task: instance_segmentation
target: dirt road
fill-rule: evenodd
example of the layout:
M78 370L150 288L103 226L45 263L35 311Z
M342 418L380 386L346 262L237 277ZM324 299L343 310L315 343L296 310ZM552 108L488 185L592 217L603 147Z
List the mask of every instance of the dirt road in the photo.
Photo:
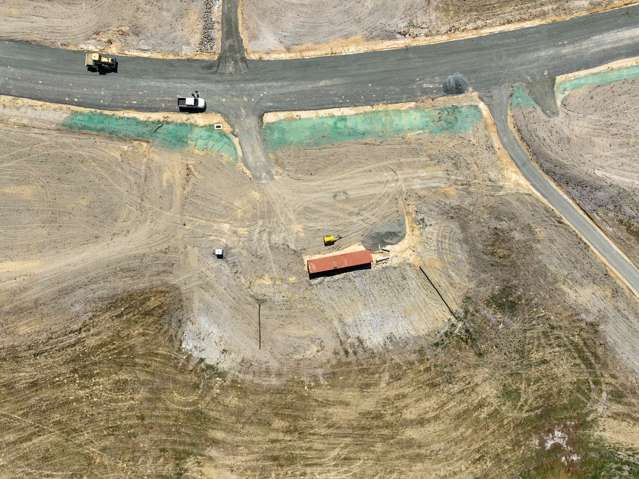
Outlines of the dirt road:
M627 3L608 0L569 1L547 0L514 0L495 2L491 0L450 0L446 1L434 0L369 0L357 2L347 2L332 0L319 3L313 0L244 0L241 4L242 33L249 51L253 58L294 58L304 56L316 56L373 49L400 48L434 37L441 41L452 40L456 35L506 26L511 23L552 21L560 17L587 13Z

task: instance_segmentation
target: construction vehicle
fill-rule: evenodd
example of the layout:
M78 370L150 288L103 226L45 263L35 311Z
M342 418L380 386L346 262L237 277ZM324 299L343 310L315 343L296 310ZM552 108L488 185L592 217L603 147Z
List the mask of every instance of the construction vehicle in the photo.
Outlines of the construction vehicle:
M324 247L325 246L332 246L336 242L342 238L341 236L337 236L330 234L323 236Z
M103 74L111 72L117 72L118 68L118 62L116 57L103 55L103 54L95 52L90 52L85 54L85 65L88 71L94 72L98 72L99 74Z
M189 112L193 113L198 112L204 112L206 109L206 103L205 99L199 97L199 95L194 94L190 97L178 97L177 102L178 112Z

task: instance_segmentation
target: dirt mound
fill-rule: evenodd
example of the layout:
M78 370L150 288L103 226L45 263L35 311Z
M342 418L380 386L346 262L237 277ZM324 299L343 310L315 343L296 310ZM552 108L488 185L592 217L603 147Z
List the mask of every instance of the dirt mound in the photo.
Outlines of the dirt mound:
M51 305L26 309L32 316L28 342L4 343L0 357L0 425L3 431L0 470L8 476L42 477L41 470L98 476L235 477L265 476L372 477L481 477L494 478L541 475L550 470L602 477L633 477L637 472L635 455L621 446L614 447L591 435L591 420L604 415L613 431L615 423L637 424L638 384L606 349L593 319L597 314L572 301L562 289L565 271L556 269L541 252L548 249L548 239L541 239L516 209L523 208L542 220L550 214L534 197L480 195L471 209L456 201L444 210L456 220L472 258L471 267L477 286L467 290L456 325L445 330L439 340L428 343L413 357L383 357L356 341L343 345L350 352L312 375L281 376L277 371L262 372L259 382L222 373L189 357L180 349L180 333L189 314L188 303L176 287L167 285L103 299L81 318L68 309L56 329L51 330ZM394 301L385 300L386 307L407 308L406 302L399 294L414 291L388 267L379 279L398 288ZM342 303L333 303L337 312L350 298L348 283L360 283L365 274L340 282L323 282L332 301L341 289ZM556 224L552 241L556 248L570 256L575 235L564 225ZM606 282L604 270L595 262L586 265L587 281ZM279 324L267 323L279 333L289 325L282 309ZM5 308L0 316L3 326L16 313ZM424 205L419 214L434 218L433 206ZM622 293L615 290L621 308L628 307ZM565 260L584 263L583 252ZM488 229L482 219L497 218L497 223ZM138 282L144 281L144 270L137 268Z
M371 250L375 250L399 243L405 238L406 232L406 226L404 217L402 215L396 219L384 223L373 225L366 234L363 239L362 242L364 246Z

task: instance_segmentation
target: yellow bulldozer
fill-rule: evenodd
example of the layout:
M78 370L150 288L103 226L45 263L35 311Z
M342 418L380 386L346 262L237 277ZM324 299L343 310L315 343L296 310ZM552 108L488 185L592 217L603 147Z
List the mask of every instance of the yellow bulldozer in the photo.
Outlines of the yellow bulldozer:
M330 234L328 234L323 236L323 240L324 246L331 246L335 244L338 240L342 239L342 236Z
M118 62L116 58L112 56L108 56L100 53L94 52L90 52L85 54L85 65L88 71L97 72L100 74L103 74L111 72L117 72L118 68Z

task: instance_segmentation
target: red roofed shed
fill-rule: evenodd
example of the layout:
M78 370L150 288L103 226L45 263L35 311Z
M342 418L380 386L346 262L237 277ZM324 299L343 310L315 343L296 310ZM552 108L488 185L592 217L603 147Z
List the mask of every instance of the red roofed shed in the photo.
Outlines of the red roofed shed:
M371 252L367 250L360 250L346 253L324 256L307 260L307 266L308 272L311 277L323 274L334 274L361 268L370 268L373 260Z

